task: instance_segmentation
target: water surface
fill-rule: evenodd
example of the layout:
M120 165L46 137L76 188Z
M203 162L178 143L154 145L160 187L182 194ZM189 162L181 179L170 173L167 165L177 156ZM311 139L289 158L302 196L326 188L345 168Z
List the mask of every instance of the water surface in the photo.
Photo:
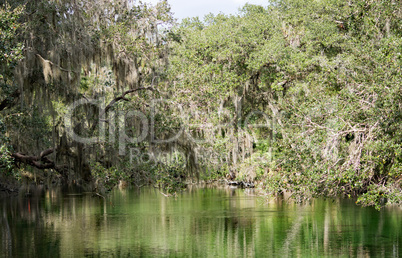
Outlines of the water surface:
M193 188L174 198L167 198L156 189L150 188L116 190L104 199L92 194L81 194L63 193L59 190L46 190L34 192L30 195L0 200L1 221L0 226L1 254L5 257L117 257L158 256L181 257L263 257L270 256L315 257L330 256L399 257L402 253L402 210L397 208L378 211L372 208L363 208L356 206L352 200L315 200L306 205L297 205L278 200L268 201L264 198L256 197L246 190L207 188Z

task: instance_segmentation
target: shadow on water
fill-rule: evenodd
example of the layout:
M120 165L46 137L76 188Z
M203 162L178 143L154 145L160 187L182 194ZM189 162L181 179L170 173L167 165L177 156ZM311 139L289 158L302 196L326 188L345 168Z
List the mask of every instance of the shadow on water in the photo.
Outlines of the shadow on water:
M397 257L401 256L402 224L402 210L397 208L383 210L379 212L371 208L363 208L356 206L352 200L313 200L309 205L297 205L278 200L269 202L265 199L253 196L243 190L224 188L199 188L195 187L176 197L166 198L156 189L151 188L115 190L105 199L83 192L58 189L34 189L29 194L0 199L1 224L1 252L4 257L15 257L100 256L104 257L117 256L224 256L363 256L372 257L376 256Z

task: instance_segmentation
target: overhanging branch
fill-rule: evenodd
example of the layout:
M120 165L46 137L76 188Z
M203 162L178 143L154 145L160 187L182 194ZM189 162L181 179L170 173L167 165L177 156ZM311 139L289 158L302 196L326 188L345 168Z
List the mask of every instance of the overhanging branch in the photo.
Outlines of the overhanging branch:
M49 63L51 65L57 67L60 71L67 72L71 72L75 74L76 72L74 71L65 69L56 64L55 64L51 61L43 58L41 55L37 54L35 55L43 62Z
M18 162L22 163L35 167L39 169L55 169L57 172L59 169L55 164L55 163L48 158L45 156L47 156L51 154L56 150L52 148L51 148L41 152L39 156L32 156L26 155L22 153L15 153L11 154L11 155L17 163Z
M138 88L125 91L123 94L113 99L105 108L100 114L100 117L104 117L105 114L112 108L114 104L122 100L128 101L128 98L127 100L126 95L142 90L145 90L156 91L156 89L152 87L142 87ZM90 131L93 132L98 124L98 120L96 120L92 126Z

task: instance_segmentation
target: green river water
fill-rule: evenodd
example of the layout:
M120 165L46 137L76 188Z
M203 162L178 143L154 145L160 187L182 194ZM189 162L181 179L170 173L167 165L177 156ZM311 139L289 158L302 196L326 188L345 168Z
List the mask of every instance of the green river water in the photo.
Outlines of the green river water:
M357 257L402 257L402 208L389 208L378 211L372 208L363 208L355 205L354 200L313 200L309 204L299 205L280 200L269 200L254 196L252 191L226 188L201 188L195 187L175 197L167 198L156 189L151 188L115 190L104 199L88 193L75 194L54 190L33 191L31 195L0 199L1 257L188 257Z

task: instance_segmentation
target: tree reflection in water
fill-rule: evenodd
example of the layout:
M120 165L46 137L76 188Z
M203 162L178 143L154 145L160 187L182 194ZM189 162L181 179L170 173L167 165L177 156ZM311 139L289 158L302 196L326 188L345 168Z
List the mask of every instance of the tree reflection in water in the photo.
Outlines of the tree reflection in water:
M174 198L166 198L156 189L149 188L116 190L104 199L88 193L66 192L59 189L32 189L31 194L1 199L1 252L5 257L26 256L44 257L49 256L217 256L336 256L340 255L355 256L400 256L402 213L399 209L388 209L379 212L371 208L362 208L355 205L353 201L345 200L313 200L310 204L300 205L294 204L278 199L269 202L265 199L237 189L199 188L195 187Z

